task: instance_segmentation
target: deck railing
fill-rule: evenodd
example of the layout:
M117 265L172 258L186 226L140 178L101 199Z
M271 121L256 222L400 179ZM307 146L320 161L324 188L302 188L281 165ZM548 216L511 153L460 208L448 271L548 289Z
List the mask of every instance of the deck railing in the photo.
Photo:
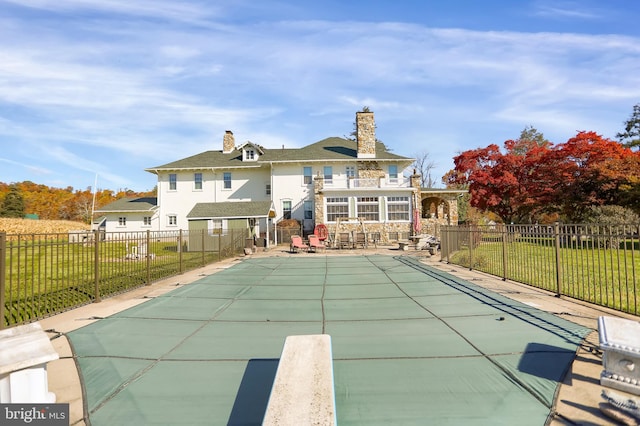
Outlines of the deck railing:
M566 296L636 315L640 314L640 225L556 224L550 225L445 226L441 227L441 260L456 264L550 291L559 296Z
M324 180L324 187L327 189L357 189L376 188L374 189L383 188L409 188L411 184L410 178L403 177L393 178L367 178L337 177L333 177L331 181Z
M0 329L33 321L136 288L243 252L249 236L246 229L230 230L225 235L214 234L206 230L191 231L101 232L75 232L67 234L9 234L0 232Z

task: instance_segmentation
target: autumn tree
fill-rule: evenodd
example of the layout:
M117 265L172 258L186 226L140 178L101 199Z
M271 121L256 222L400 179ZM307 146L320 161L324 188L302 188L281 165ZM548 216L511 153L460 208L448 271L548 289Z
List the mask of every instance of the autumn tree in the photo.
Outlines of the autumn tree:
M625 123L625 131L615 134L619 141L629 148L636 148L640 151L640 104L633 105L633 111L629 119Z
M541 209L540 199L549 197L551 192L547 190L543 181L545 174L545 167L541 160L548 148L547 144L543 146L533 145L522 151L522 145L517 141L509 140L504 145L506 153L503 153L497 145L493 144L487 147L463 152L454 158L455 169L447 175L448 185L461 185L468 184L470 196L470 205L483 211L493 212L506 222L529 222Z
M540 143L527 138L505 141L503 153L495 143L487 147L463 152L454 158L455 169L447 174L447 183L452 184L467 184L470 192L472 206L481 210L495 213L506 222L531 222L558 214L565 220L579 221L585 217L591 206L615 204L637 208L640 189L638 185L640 155L616 142L604 138L594 132L580 132L565 143L555 146L549 142Z
M632 206L639 202L632 194L638 187L638 176L640 172L638 154L633 152L619 143L603 137L593 132L582 131L565 143L558 146L552 156L556 159L552 170L556 196L561 203L562 207L561 213L570 221L582 221L587 215L589 210L592 206L615 205Z
M25 206L24 199L19 189L16 185L11 185L9 188L9 192L6 194L0 207L0 217L15 218L23 218L25 215Z
M55 188L27 181L10 185L0 182L0 200L6 199L12 187L16 187L23 199L24 211L21 217L26 213L36 214L42 219L57 219L77 221L88 223L91 219L93 203L93 192L90 187L83 190L76 190L72 187L60 188ZM100 208L123 197L136 197L151 196L155 195L155 189L147 192L136 192L126 189L116 192L108 190L96 190L95 196L95 207Z

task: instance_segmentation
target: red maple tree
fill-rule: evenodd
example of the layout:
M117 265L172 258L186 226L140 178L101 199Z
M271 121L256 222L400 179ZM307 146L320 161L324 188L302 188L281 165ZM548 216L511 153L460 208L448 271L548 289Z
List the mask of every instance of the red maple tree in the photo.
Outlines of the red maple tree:
M566 221L581 220L591 205L616 204L638 209L640 205L639 197L640 155L616 142L602 137L594 132L581 132L563 144L542 143L526 140L509 140L504 143L504 153L496 144L464 152L454 158L455 168L444 177L449 185L467 186L471 195L470 204L478 209L495 213L504 221L522 223L535 221L544 214L560 213Z

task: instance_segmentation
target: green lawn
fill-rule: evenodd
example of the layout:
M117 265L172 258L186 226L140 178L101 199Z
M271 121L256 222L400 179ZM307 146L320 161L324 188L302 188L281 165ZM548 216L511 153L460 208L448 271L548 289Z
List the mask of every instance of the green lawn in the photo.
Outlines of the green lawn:
M597 248L590 244L579 243L562 247L558 250L558 263L556 259L556 250L552 241L517 241L505 243L485 240L469 254L468 247L454 253L449 259L453 263L470 268L470 256L473 263L473 268L485 272L568 296L633 314L639 314L638 306L640 270L640 253L633 245L622 243L619 248ZM561 266L557 273L557 264ZM506 272L504 265L506 256Z
M8 241L6 246L4 294L0 294L3 298L5 326L26 322L47 316L106 297L202 266L237 253L238 248L224 248L218 251L192 252L186 251L186 247L180 252L175 241L155 241L149 244L148 256L132 256L138 244L115 241L99 242L97 254L94 244L72 243L67 241L41 240L37 241Z

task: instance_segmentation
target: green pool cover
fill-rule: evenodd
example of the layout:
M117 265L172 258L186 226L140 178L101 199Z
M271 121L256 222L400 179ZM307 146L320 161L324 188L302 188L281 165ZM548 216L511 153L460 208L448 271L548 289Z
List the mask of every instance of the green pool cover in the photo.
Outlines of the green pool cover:
M261 424L285 338L289 335L325 333L331 335L338 424L343 425L489 425L544 425L552 410L555 393L575 355L576 349L589 329L496 294L403 256L316 256L248 258L239 263L128 310L79 329L69 335L80 368L89 420L92 425L244 425Z

